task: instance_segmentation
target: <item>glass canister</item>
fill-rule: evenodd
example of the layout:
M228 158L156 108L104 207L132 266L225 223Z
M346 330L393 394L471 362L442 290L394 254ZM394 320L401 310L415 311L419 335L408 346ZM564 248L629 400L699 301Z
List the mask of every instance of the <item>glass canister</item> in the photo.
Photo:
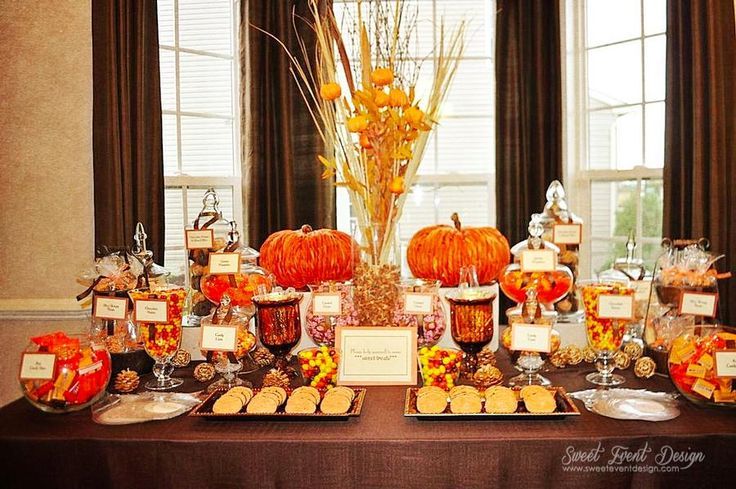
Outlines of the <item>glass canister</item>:
M264 347L268 349L276 358L276 367L292 375L296 373L289 363L291 350L300 342L302 329L301 324L300 303L304 296L291 289L282 290L278 287L270 293L262 293L253 297L252 300L256 307L256 326L258 337Z
M508 350L512 361L516 369L522 373L508 380L509 385L551 385L550 380L539 374L549 357L557 351L561 344L560 334L554 329L557 315L556 311L543 311L538 308L538 313L531 317L525 313L523 307L515 307L506 312L510 324L504 331L501 338L501 345ZM512 344L512 336L513 328L515 324L527 325L550 326L550 346L549 351L531 351L515 350Z
M252 301L253 296L257 294L260 286L264 286L266 293L270 291L274 283L274 278L271 273L258 265L259 254L256 250L242 245L236 223L231 220L227 243L224 250L240 254L240 269L238 273L230 274L212 274L207 270L200 280L200 290L211 303L219 305L223 296L227 294L230 298L230 305L234 308L237 315L252 317L255 313L255 308Z
M724 326L704 325L690 327L673 340L668 359L668 368L671 380L683 396L690 401L701 406L736 407L736 386L733 381L736 377L736 328Z
M91 405L103 396L111 374L111 359L103 343L86 335L69 335L59 332L33 337L22 355L20 374L20 387L25 398L33 405L43 411L51 413L62 413L81 410Z
M201 290L201 279L205 275L209 261L209 254L213 252L222 251L227 247L227 237L230 230L229 220L224 219L219 208L219 197L212 186L204 194L202 209L193 223L193 230L202 230L211 229L214 235L213 248L206 248L190 249L188 253L189 262L188 291L185 310L187 326L198 326L202 318L210 314L214 308L214 304L207 299Z
M555 304L555 310L558 314L558 322L565 323L582 321L583 313L580 306L578 292L575 285L579 275L579 250L582 237L582 219L571 211L568 206L564 187L557 179L550 183L546 193L547 202L542 213L533 215L532 219L538 220L544 229L543 239L553 243L559 250L559 263L567 267L571 271L573 278L573 285L568 294L561 300Z
M314 343L321 346L333 347L335 343L335 327L340 326L359 326L358 314L353 304L351 284L332 281L328 281L315 285L309 285L310 293L310 299L306 313L306 329L307 333Z
M446 314L439 293L441 281L414 279L402 281L399 287L400 291L399 299L393 317L393 326L417 326L418 347L432 346L438 343L446 330Z
M466 288L461 287L458 291L447 295L447 299L450 305L450 324L452 337L464 353L463 361L461 369L461 375L466 378L471 378L478 368L478 361L477 354L492 340L494 332L493 309L493 303L497 296L488 289L472 287Z

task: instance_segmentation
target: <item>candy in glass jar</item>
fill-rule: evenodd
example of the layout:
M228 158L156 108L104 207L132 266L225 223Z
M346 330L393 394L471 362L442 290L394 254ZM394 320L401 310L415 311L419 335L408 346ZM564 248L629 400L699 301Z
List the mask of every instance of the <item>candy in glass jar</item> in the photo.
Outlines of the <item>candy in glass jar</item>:
M440 281L415 279L403 281L400 286L400 295L393 317L393 325L404 327L417 326L417 347L432 346L438 343L446 330L446 320L445 311L439 293Z
M316 285L309 285L310 293L310 301L307 307L306 316L306 332L316 345L335 346L335 327L340 326L359 326L358 314L354 306L352 298L352 288L350 284L331 281L327 281Z

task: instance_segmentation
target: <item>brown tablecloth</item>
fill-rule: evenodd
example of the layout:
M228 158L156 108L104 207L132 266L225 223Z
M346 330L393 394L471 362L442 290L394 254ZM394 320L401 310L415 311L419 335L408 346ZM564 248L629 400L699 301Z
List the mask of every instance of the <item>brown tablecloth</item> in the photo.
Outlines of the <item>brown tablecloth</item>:
M582 416L555 421L448 421L417 420L403 417L405 387L369 387L361 417L343 421L210 421L184 416L166 421L124 426L104 426L93 424L88 411L66 415L44 415L22 399L0 409L0 486L5 487L236 488L249 487L359 487L378 488L525 487L734 487L733 465L736 460L736 411L701 409L681 400L681 417L667 422L618 421L587 412L577 400ZM569 392L589 387L583 378L590 366L548 373L554 384L564 386ZM670 382L660 377L641 382L628 372L626 387L666 391L674 390ZM565 463L572 454L599 448L602 452L597 461ZM614 464L608 462L625 447L634 457L639 449L643 459ZM699 458L692 463L663 460L671 451ZM503 353L500 364L508 376L514 372ZM190 369L176 375L189 375ZM198 387L190 381L187 388Z

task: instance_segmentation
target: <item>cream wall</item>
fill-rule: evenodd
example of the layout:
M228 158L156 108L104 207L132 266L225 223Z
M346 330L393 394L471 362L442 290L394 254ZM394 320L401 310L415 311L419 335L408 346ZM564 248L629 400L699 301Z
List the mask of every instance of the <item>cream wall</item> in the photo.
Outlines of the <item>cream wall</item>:
M93 212L91 138L92 86L90 0L0 0L0 180L3 189L0 207L0 366L0 406L19 395L15 379L19 355L31 335L57 330L77 330L86 326L87 320L73 297L81 290L74 280L75 274L92 260L93 254Z

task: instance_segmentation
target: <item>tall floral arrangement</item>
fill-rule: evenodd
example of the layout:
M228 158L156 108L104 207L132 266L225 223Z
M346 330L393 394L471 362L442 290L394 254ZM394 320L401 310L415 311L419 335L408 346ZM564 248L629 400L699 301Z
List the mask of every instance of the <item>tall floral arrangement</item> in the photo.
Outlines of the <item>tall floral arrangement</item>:
M350 20L339 25L331 8L325 8L325 1L309 0L311 20L295 16L294 22L308 22L317 38L317 56L311 59L304 43L300 38L301 56L296 56L278 39L290 57L292 73L322 139L332 153L318 157L324 168L323 178L335 177L337 185L347 188L370 264L386 264L408 191L415 181L429 137L439 118L441 105L446 96L464 50L465 24L462 20L452 32L446 32L443 20L437 28L438 41L430 55L433 67L431 85L425 99L417 98L416 85L423 62L414 60L409 52L417 24L416 8L401 0L356 0Z

